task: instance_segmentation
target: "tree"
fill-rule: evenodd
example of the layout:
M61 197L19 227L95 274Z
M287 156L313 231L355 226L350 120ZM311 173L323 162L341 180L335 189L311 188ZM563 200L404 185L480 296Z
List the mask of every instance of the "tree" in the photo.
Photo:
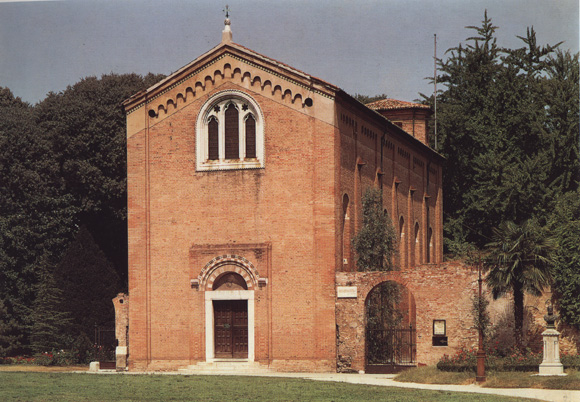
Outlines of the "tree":
M70 208L69 197L62 192L62 186L51 157L50 145L42 135L34 123L33 110L29 105L14 97L8 89L0 89L0 295L0 299L4 300L7 315L6 320L12 323L20 341L20 346L25 348L28 343L32 320L30 316L36 296L40 270L49 268L60 258L59 254L70 239L70 230L75 212ZM16 352L26 352L22 349L12 349Z
M443 183L445 198L445 243L447 252L458 253L471 248L467 244L483 247L492 236L492 229L507 221L520 223L531 218L537 218L543 226L557 196L578 186L578 57L557 50L557 45L538 46L533 27L521 38L524 46L516 49L503 48L498 45L495 36L496 27L486 13L480 27L467 27L476 34L467 38L466 44L448 50L446 59L439 62L441 75L437 79L445 88L438 96L438 132L440 151L447 159Z
M58 94L50 93L44 101L33 107L22 101L5 88L0 88L0 297L6 310L5 322L11 323L11 332L18 336L20 348L14 353L27 353L31 342L39 350L51 346L39 344L49 327L58 332L49 320L63 312L57 289L46 284L54 282L54 270L81 225L86 225L95 236L98 244L103 248L108 259L114 262L116 270L125 278L127 270L126 213L126 150L125 117L120 105L123 100L158 81L163 76L129 74L123 75L110 74L101 78L89 77Z
M380 100L386 99L388 98L387 94L383 94L385 93L379 95L369 96L361 94L355 94L353 97L361 103L366 105L366 104Z
M74 338L77 348L81 348L87 339L93 339L95 324L102 325L113 321L115 317L112 300L117 294L119 290L119 279L113 266L96 243L87 228L82 225L54 272L55 280L63 296L60 305L60 310L69 314L71 321L67 330L70 336ZM80 350L82 356L87 350Z
M31 313L28 318L31 320L31 328L30 345L32 350L37 353L44 353L66 348L69 339L68 332L68 328L71 323L70 313L62 310L61 306L63 299L62 291L58 287L55 282L53 275L45 269L40 272L40 279L36 287L36 296Z
M18 329L18 323L12 314L10 314L6 305L1 299L0 301L0 358L9 356L18 351L21 346L22 339L23 337L21 333Z
M387 271L393 269L392 257L394 255L396 243L396 235L390 219L386 211L382 205L382 194L380 190L369 186L362 197L363 217L362 227L352 240L353 247L357 254L357 258L356 263L359 271Z
M552 164L548 177L550 196L551 200L557 200L560 195L575 191L580 186L580 147L578 141L578 134L580 130L580 103L579 54L572 55L569 51L564 52L559 50L548 59L547 75L549 79L545 83L547 114L547 129L550 134L546 146L545 151Z
M485 264L489 270L486 281L492 291L493 297L497 298L509 292L513 294L514 316L514 336L517 348L522 348L524 311L524 294L529 293L536 296L540 296L543 290L551 284L551 268L553 264L553 254L556 248L555 242L540 229L535 221L529 220L520 225L514 223L510 221L503 222L498 228L494 228L492 241L487 246L490 253Z
M554 233L558 244L558 248L552 273L554 280L552 287L561 319L568 324L580 329L580 229L580 189L566 194L557 199L553 215L550 219L549 226Z
M47 97L35 107L36 123L51 146L50 153L58 170L64 192L71 197L71 206L75 208L76 225L72 234L83 224L87 227L110 260L114 264L118 274L125 283L127 274L126 183L126 119L120 103L132 95L152 85L162 79L162 75L149 74L144 77L134 74L108 74L101 77L87 77L60 93L49 93Z

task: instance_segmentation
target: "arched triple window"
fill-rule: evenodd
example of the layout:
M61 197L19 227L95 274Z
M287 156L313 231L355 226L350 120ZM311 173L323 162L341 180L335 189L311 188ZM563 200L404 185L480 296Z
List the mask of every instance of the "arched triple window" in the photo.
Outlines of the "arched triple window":
M221 91L205 103L200 112L197 124L196 142L197 170L219 170L264 168L264 126L262 113L256 102L245 93L238 91Z

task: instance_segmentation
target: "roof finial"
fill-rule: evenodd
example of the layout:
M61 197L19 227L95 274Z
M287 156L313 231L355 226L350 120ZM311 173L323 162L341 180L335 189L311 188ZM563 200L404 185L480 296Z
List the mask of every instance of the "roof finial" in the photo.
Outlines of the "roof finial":
M229 10L229 5L226 5L224 10L226 18L224 22L225 27L223 31L222 32L222 43L228 43L232 42L232 36L233 38L232 32L230 26L231 22L229 18L230 8Z

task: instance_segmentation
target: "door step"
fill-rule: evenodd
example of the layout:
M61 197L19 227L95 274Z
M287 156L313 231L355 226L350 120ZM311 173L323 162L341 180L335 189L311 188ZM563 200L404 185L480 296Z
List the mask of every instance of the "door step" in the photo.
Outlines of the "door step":
M220 359L219 361L209 362L200 362L194 365L190 365L177 371L181 374L210 374L233 375L263 374L272 372L271 369L256 362L250 362L246 360L234 360Z

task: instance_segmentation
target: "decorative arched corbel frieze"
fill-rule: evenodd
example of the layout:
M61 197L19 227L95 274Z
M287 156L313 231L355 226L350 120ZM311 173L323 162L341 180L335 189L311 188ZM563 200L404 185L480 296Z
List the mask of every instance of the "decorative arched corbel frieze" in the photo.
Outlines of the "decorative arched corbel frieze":
M229 272L234 272L238 274L245 280L248 290L257 290L267 285L267 278L262 278L257 270L254 266L251 261L242 256L231 254L217 256L208 262L202 269L198 277L191 280L191 287L197 290L212 291L214 283L217 278L223 274Z

